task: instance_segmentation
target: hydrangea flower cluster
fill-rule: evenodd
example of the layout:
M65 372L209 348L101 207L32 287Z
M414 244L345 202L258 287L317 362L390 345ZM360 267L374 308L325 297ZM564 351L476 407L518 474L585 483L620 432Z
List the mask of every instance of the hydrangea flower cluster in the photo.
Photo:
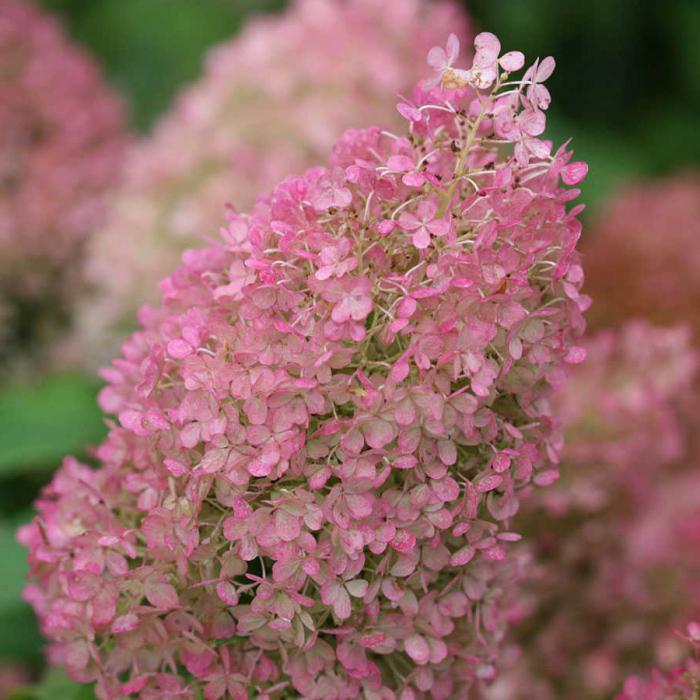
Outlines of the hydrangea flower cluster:
M685 635L679 635L692 645L692 656L681 666L669 672L663 672L655 669L645 678L634 676L627 679L622 692L616 696L616 700L698 700L700 696L700 623L692 622L687 625Z
M698 402L694 387L700 360L688 327L656 328L645 322L629 322L618 331L603 331L587 341L587 361L576 368L554 405L567 426L563 476L559 483L529 500L518 525L532 550L532 562L522 589L528 591L519 601L523 621L516 633L522 655L490 700L536 698L583 700L609 696L629 674L657 663L667 667L678 662L679 646L675 641L673 627L700 614L700 480L696 462L687 463L691 434L697 426Z
M80 259L85 240L103 218L105 192L116 181L126 142L122 103L106 88L92 60L75 46L70 45L57 23L26 1L2 0L0 4L0 311L3 327L0 343L0 365L11 357L31 350L61 323L80 289Z
M175 268L184 249L200 245L203 236L217 234L222 204L228 202L246 212L259 194L266 194L287 175L327 161L332 146L346 128L371 124L386 128L400 127L400 118L387 96L411 89L424 74L426 52L453 30L463 40L470 38L469 24L455 0L401 0L295 0L282 15L254 19L239 35L211 52L203 77L180 96L173 111L158 125L153 135L133 147L127 161L125 182L117 195L109 225L93 243L87 271L98 293L83 308L76 354L87 355L89 365L113 358L123 338L135 329L136 312L143 303L157 301L157 283Z
M518 568L518 557L507 555L516 535L509 525L524 488L555 482L560 442L547 399L567 363L577 363L584 353L573 341L583 330L582 273L575 246L580 234L574 187L586 169L539 138L544 121L541 75L511 80L512 53L501 57L496 37L483 33L476 40L477 62L485 45L503 69L488 86L476 69L456 88L451 66L435 65L437 78L397 106L407 122L402 132L348 130L336 145L329 163L283 181L247 215L231 213L218 242L184 254L182 266L162 283L162 307L142 310L143 329L124 343L122 356L107 370L100 405L117 419L98 453L102 465L95 471L69 458L39 500L37 517L19 536L30 551L32 582L25 590L51 643L51 659L80 681L96 681L99 698L277 698L407 700L467 697L476 685L493 677L504 620L503 603ZM447 49L453 64L459 42L451 36Z
M596 325L612 325L635 315L662 324L689 322L693 325L696 339L700 338L700 250L696 242L700 239L700 173L688 172L659 181L629 186L616 195L598 217L584 241L583 249L587 266L587 288L594 298L602 300L592 307L592 322Z

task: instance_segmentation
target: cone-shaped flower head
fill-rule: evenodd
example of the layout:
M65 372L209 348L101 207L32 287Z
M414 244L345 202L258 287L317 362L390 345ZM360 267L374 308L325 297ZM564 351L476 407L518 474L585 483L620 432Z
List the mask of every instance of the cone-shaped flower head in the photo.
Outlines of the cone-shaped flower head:
M123 355L103 374L109 382L100 403L118 419L98 453L103 465L95 472L69 459L38 502L39 515L20 535L31 550L32 583L26 590L52 643L51 658L80 680L97 680L100 698L169 696L217 698L455 698L493 675L503 624L501 602L516 562L507 553L516 535L508 529L523 487L555 481L559 442L547 398L565 363L583 358L572 340L582 329L577 209L566 210L576 191L560 186L570 175L569 153L537 138L528 125L545 117L530 96L534 79L512 82L501 71L489 87L470 77L457 89L444 71L433 88L420 87L399 106L406 125L396 134L374 129L347 132L334 148L330 163L284 181L248 215L232 214L217 243L185 254L183 265L162 284L162 307L142 311L143 329L124 344Z

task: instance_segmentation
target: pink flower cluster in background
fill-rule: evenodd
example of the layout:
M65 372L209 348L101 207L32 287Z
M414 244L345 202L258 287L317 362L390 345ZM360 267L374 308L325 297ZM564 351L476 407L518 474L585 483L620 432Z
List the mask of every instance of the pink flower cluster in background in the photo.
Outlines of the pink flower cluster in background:
M69 44L58 24L26 1L0 0L0 319L0 365L38 349L65 322L81 286L81 263L84 244L104 216L104 194L116 182L126 142L123 105L104 84L94 61L76 47Z
M136 312L143 303L157 301L157 282L172 271L186 248L200 245L204 237L217 234L222 205L228 202L240 210L248 210L258 195L266 194L287 175L327 161L333 143L347 128L365 124L395 129L401 123L391 97L410 88L424 75L426 51L452 31L464 39L469 37L469 22L453 1L401 0L295 0L282 15L254 19L238 36L211 51L203 77L180 96L172 112L163 119L151 136L135 146L128 158L126 180L115 200L110 224L93 243L87 271L97 290L83 308L78 352L93 366L114 356L122 339L135 329Z
M677 634L692 645L692 656L681 665L668 672L663 672L655 668L647 677L633 676L626 680L623 690L615 700L696 700L700 695L700 623L692 622L687 625L685 634Z
M246 215L231 212L219 240L184 255L182 265L161 284L162 307L141 310L142 329L124 343L122 356L106 371L101 406L117 418L98 454L102 465L95 471L69 458L39 499L37 518L19 535L29 549L33 582L25 590L51 643L50 658L83 683L96 680L99 698L279 698L401 700L465 698L493 676L519 561L510 524L524 493L557 480L561 439L548 397L563 379L563 364L582 361L585 351L573 343L583 330L582 272L575 247L580 234L575 187L586 169L542 138L547 101L542 83L554 61L545 58L518 81L502 72L522 63L490 34L481 34L472 70L456 73L457 38L450 37L444 65L430 52L437 78L398 104L405 126L395 134L375 128L348 131L335 145L329 164L286 179ZM369 81L384 80L380 65Z
M587 341L587 361L577 368L553 405L566 426L563 477L557 484L530 499L517 524L532 554L518 603L522 620L515 636L519 645L514 666L489 694L490 700L550 699L585 700L611 696L627 674L658 664L667 668L680 662L682 648L672 630L700 613L700 476L697 461L688 457L700 407L695 388L700 355L692 345L689 327L656 328L645 322L632 320L617 330L601 331Z
M583 246L587 273L587 289L596 301L591 311L593 326L615 324L626 318L637 316L665 325L684 322L692 323L696 339L700 338L700 223L700 175L694 171L656 181L632 185L613 195L608 204L597 216L586 236Z

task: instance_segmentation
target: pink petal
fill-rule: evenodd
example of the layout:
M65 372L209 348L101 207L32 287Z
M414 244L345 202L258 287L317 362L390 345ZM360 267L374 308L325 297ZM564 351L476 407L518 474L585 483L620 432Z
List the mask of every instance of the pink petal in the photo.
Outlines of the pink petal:
M113 633L117 634L134 630L138 625L139 621L137 615L133 612L122 615L116 618L112 624L111 629Z
M326 604L331 604L335 613L340 620L348 619L351 615L352 611L350 597L345 587L339 584L333 584L334 590L332 596L332 601L327 602Z
M588 172L588 164L582 161L578 161L569 164L562 169L561 176L564 183L571 186L580 183L586 176Z
M430 244L430 235L425 227L422 227L413 234L412 239L413 244L417 249L422 250L428 248Z
M494 62L496 60L501 48L501 44L498 38L493 34L489 32L482 32L474 38L474 45L478 52L493 58Z
M448 65L452 66L457 58L458 58L460 49L460 42L456 34L451 33L448 38L446 45L446 53Z
M379 645L383 644L386 638L386 634L382 632L377 633L369 634L364 635L359 638L358 642L362 647L367 648L372 648Z
M577 346L573 346L569 348L565 357L565 362L569 364L578 364L583 362L586 358L587 352L585 347Z
M391 568L390 570L390 574L395 577L400 578L408 576L414 572L418 563L419 553L415 550L404 554L400 554L397 560Z
M518 118L518 123L523 132L530 136L538 136L544 132L546 127L546 118L544 113L539 110L530 110L522 113Z
M450 565L455 566L464 566L474 557L475 553L474 547L470 545L466 545L451 555L450 560Z
M355 579L345 583L345 586L349 593L354 597L359 598L363 597L366 593L369 585L368 581L361 579Z
M435 236L439 237L444 236L448 234L450 230L450 221L443 219L437 219L430 222L427 226L428 230Z
M437 46L430 48L427 57L427 64L435 70L440 71L444 69L447 65L447 55L444 48Z
M403 553L409 552L413 550L416 544L416 537L410 532L404 529L402 529L397 531L393 539L391 540L390 545L397 551Z
M296 539L301 533L301 526L299 518L286 512L284 509L278 509L275 513L274 520L276 533L283 541L290 542Z
M404 360L398 360L392 367L390 373L390 377L392 381L397 383L401 382L408 376L409 372L409 367L408 363Z
M503 477L497 474L485 477L477 481L475 485L478 492L485 493L493 490L499 486L503 482Z
M429 638L428 643L430 650L429 662L433 664L439 664L447 657L448 651L445 642L440 639Z
M535 82L543 82L551 76L555 68L556 64L554 57L549 56L542 60L539 65L536 72L535 77Z
M381 449L393 441L395 434L395 427L390 423L381 419L376 419L362 425L362 432L367 443L372 449Z
M524 64L525 58L522 52L518 51L513 51L505 53L499 60L499 63L505 71L510 72L520 70Z
M177 338L170 341L167 346L168 354L172 357L178 359L182 359L192 354L193 350L192 346L184 340L179 338Z
M238 603L238 596L235 587L229 581L220 581L216 586L216 592L221 601L231 606L236 606Z
M387 165L391 170L395 170L401 172L409 171L414 169L414 163L412 159L404 155L393 155L387 161Z
M372 513L373 509L373 497L369 494L347 494L345 497L345 502L351 515L357 519L361 519L369 517Z
M419 187L423 185L426 179L422 173L415 171L411 171L404 175L401 182L410 187Z
M396 228L397 224L394 220L382 220L377 227L379 234L384 237L389 235Z
M179 461L168 458L164 460L164 465L173 476L178 477L184 475L188 470L186 466Z
M503 453L498 453L494 458L492 465L493 470L498 473L502 473L510 467L511 459L509 456Z
M418 122L422 120L422 114L420 110L412 105L405 102L397 103L397 111L406 119L413 122Z
M398 223L401 227L408 231L412 231L420 228L422 224L420 220L413 214L409 212L405 212L400 215Z
M158 608L170 609L178 606L178 596L174 587L168 583L154 582L146 583L145 590L145 595L150 604Z
M455 444L450 440L440 440L438 443L438 455L442 463L448 466L455 464L457 460L457 449Z
M408 637L404 642L404 649L408 656L417 664L422 665L428 663L430 656L430 647L424 638L419 635L415 634Z
M534 483L539 486L548 486L552 484L557 481L560 475L558 470L553 469L542 471L536 474L533 479Z

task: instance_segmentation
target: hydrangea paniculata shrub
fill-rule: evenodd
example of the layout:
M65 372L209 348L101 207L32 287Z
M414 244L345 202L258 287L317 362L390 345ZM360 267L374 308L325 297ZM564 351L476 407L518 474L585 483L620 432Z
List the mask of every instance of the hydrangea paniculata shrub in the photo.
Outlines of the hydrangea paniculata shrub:
M598 301L593 305L591 321L596 326L613 325L631 317L642 317L659 324L692 323L696 340L700 337L700 207L700 173L690 172L676 175L663 180L629 186L614 196L598 216L583 243L587 274L587 291Z
M78 48L70 44L54 19L40 12L28 1L0 0L0 307L3 329L0 341L0 364L38 348L66 319L80 289L80 262L86 240L104 216L104 195L117 179L126 142L123 105L104 83L93 61Z
M142 310L143 328L124 344L122 356L106 371L101 406L118 417L98 454L103 465L95 471L69 458L37 503L38 516L19 536L29 548L33 582L25 590L51 643L50 659L81 681L97 681L98 697L203 698L415 699L468 697L477 684L492 677L503 630L502 604L519 564L507 551L518 536L509 529L523 487L556 481L560 441L547 399L567 363L583 359L575 339L583 330L582 273L575 246L580 234L579 206L568 208L586 168L541 139L549 96L543 84L555 65L551 57L535 64L520 80L509 75L523 66L522 53L503 54L495 35L479 34L473 68L457 70L458 37L428 54L436 75L398 105L406 126L397 134L374 128L348 131L335 146L329 165L286 179L246 215L231 213L218 243L185 253L182 266L162 283L162 307Z
M515 634L523 656L490 699L587 700L610 696L626 676L657 664L666 668L679 663L681 651L673 629L700 614L700 480L697 457L690 457L693 431L697 429L698 401L694 388L700 359L688 327L657 328L639 320L595 335L586 342L587 361L576 368L554 404L556 413L565 421L566 442L562 480L528 501L516 525L532 551L532 564L521 587L520 614L524 619Z
M680 666L669 672L664 672L654 668L647 677L633 676L627 679L621 693L617 695L615 700L700 700L700 623L692 622L687 625L685 634L679 635L692 645L692 655Z
M246 212L259 194L266 194L287 175L327 161L332 146L346 128L370 124L392 129L400 126L400 116L387 96L411 89L424 74L425 54L452 30L463 40L470 38L469 23L454 0L401 0L295 0L282 15L254 19L239 35L211 51L203 77L181 95L171 113L164 118L151 136L135 146L128 157L125 181L116 199L110 223L93 244L87 271L98 292L82 310L80 349L93 364L111 358L124 338L135 329L136 310L144 303L157 301L157 283L175 268L184 249L200 245L204 236L214 235L219 228L221 205L227 202Z

